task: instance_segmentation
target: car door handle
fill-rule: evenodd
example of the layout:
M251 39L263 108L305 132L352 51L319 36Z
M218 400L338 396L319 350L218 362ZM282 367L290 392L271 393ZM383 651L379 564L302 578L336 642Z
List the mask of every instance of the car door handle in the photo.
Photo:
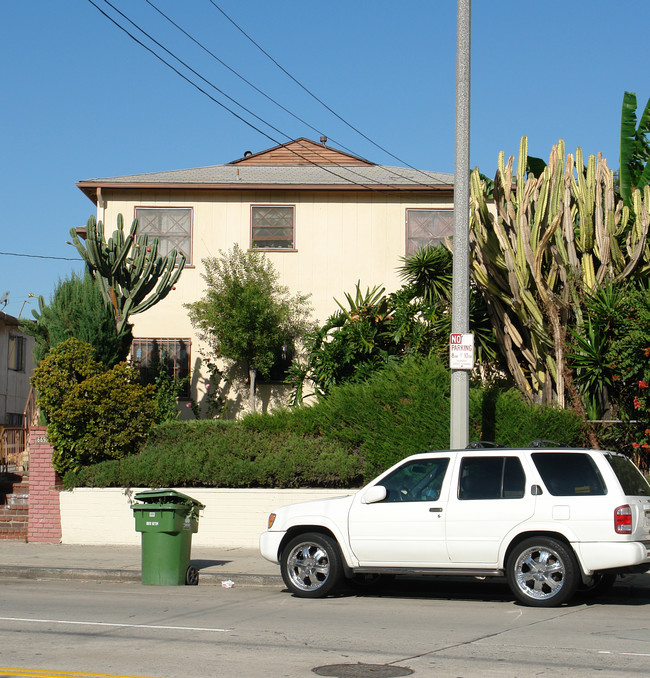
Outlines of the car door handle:
M442 508L438 507L431 507L430 509L429 507L429 512L437 513L441 513L443 510Z

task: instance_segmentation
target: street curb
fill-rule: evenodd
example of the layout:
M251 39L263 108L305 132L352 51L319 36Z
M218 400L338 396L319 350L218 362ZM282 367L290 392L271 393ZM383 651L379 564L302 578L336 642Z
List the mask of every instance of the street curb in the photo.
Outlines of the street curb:
M0 569L0 577L16 579L40 580L79 581L97 581L117 583L141 583L141 571L135 570L37 567L3 566ZM266 587L284 587L281 575L232 573L224 572L215 573L205 572L199 572L199 585L221 586L223 582L233 581L233 586Z

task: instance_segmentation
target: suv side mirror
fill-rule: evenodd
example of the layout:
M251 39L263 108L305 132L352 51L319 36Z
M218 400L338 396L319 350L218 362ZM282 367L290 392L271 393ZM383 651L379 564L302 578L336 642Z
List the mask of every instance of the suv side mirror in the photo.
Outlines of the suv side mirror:
M387 491L385 486L379 485L375 485L368 489L364 494L361 499L361 503L366 504L376 503L385 499L387 495Z

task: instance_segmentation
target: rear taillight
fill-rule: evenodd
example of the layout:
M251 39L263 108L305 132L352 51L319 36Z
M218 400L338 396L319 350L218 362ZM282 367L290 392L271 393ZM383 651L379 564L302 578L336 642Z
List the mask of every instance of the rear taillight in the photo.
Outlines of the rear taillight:
M629 505L624 505L615 509L614 514L614 522L615 532L619 534L630 534L632 531L632 512Z

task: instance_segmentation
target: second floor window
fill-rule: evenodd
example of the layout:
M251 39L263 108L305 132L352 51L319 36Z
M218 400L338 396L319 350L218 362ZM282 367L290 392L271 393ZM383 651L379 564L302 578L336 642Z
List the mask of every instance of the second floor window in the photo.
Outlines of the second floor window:
M173 249L185 255L188 264L192 264L192 208L148 208L140 207L135 209L135 215L139 222L138 234L142 235L147 234L150 241L154 238L158 238L159 244L158 254L163 257L168 255Z
M454 220L454 211L449 209L443 210L406 209L406 255L411 256L419 249L426 246L443 244L446 238L453 236Z
M295 249L294 218L294 206L251 206L251 249Z

